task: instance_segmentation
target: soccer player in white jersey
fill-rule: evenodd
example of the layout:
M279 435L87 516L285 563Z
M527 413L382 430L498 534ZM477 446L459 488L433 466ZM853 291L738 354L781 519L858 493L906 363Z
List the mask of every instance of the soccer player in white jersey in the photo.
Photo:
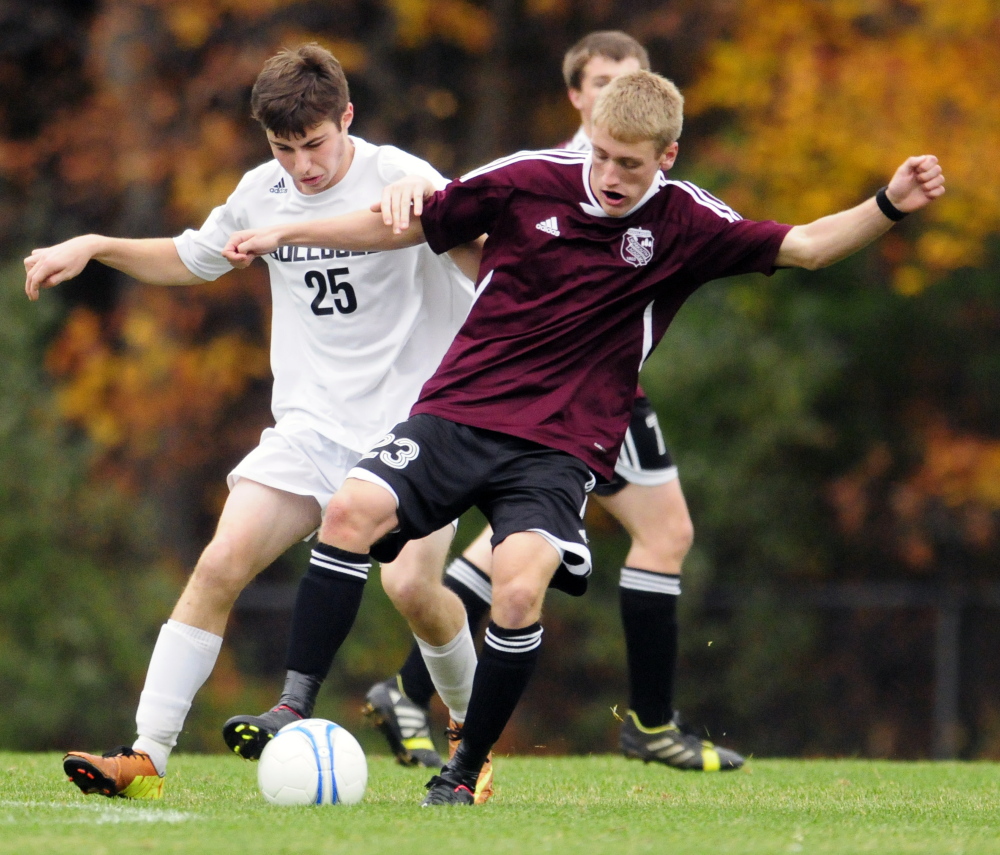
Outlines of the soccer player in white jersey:
M475 276L479 248L460 248L453 260L419 247L403 253L368 253L281 246L267 257L273 301L271 356L275 426L264 431L260 443L229 475L230 492L215 532L156 642L136 714L138 740L101 757L74 751L64 757L64 770L83 792L132 798L161 797L167 763L195 694L213 670L231 605L255 575L321 525L321 512L360 456L392 425L404 417L466 315L472 300L471 283L455 265L456 260ZM252 109L265 130L274 158L247 173L227 201L212 212L202 227L173 238L130 240L88 234L35 252L25 260L27 296L72 278L93 258L150 285L191 285L215 279L233 268L220 254L232 230L346 213L380 196L384 186L413 172L442 187L447 182L429 164L390 146L376 146L348 134L354 111L341 65L329 52L314 44L282 51L266 63L253 88ZM304 601L337 602L339 620L305 628L294 640L284 696L299 709L298 699L314 692L311 633L345 636L359 607L365 571L337 572L315 563L299 592ZM403 552L398 562L439 578L452 533L449 525ZM451 640L461 627L437 620L423 622L431 644ZM466 660L473 669L476 655L469 638ZM287 721L300 717L287 706L281 711ZM420 614L410 625L421 632Z
M492 613L458 750L428 785L424 805L473 805L477 777L530 679L544 638L540 619L546 587L563 577L588 575L591 562L580 520L594 474L609 480L631 415L639 368L688 296L708 280L749 272L772 273L781 266L816 269L833 264L874 241L899 220L944 194L944 173L933 154L909 157L872 199L799 227L747 220L700 187L664 176L677 157L684 99L671 82L642 69L610 82L594 104L592 152L522 152L474 170L437 192L427 181L413 200L414 221L410 224L411 183L384 196L381 214L368 211L314 223L297 223L235 233L223 253L236 265L287 244L382 249L427 243L440 252L486 232L476 301L441 364L424 386L410 414L359 462L327 507L319 537L324 559L347 568L391 558L407 540L425 535L473 504L483 510L494 529Z
M743 766L743 758L732 750L716 746L682 727L674 707L674 681L678 652L677 602L683 561L693 541L693 528L678 474L662 436L655 411L640 388L613 479L592 491L598 503L620 522L632 540L619 576L619 604L626 645L629 708L619 734L620 749L628 756L661 763L675 768L701 771L734 770ZM367 695L366 712L385 736L401 764L439 765L437 755L427 750L428 708L434 689L418 641L396 675L371 687ZM580 112L581 126L564 149L590 152L593 104L603 87L622 74L651 67L645 47L622 31L597 31L582 38L566 52L562 68L570 102ZM492 531L488 526L446 570L445 585L455 591L465 605L473 633L478 630L491 604Z

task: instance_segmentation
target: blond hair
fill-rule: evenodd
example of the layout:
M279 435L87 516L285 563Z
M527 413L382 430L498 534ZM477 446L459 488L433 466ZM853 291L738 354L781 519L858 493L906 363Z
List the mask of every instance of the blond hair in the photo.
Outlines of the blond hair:
M671 81L650 71L641 70L618 76L602 89L593 107L592 122L607 131L614 139L627 143L651 140L660 152L680 137L683 121L683 96Z
M641 69L648 69L650 65L649 57L645 48L633 37L621 31L598 31L588 34L570 48L565 54L563 64L563 77L568 89L580 90L583 80L583 72L588 62L596 56L604 57L615 62L621 62L629 58L636 58Z

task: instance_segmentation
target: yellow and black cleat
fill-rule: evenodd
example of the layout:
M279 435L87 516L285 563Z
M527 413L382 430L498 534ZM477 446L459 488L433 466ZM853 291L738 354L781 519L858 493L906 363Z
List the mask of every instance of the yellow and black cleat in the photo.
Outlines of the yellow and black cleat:
M715 746L712 742L700 738L681 725L676 714L673 721L661 726L648 728L641 724L635 712L630 710L623 722L620 734L620 748L626 757L640 759L646 762L658 762L682 770L705 771L730 771L742 768L745 759L733 750Z
M427 711L417 705L402 692L397 678L391 678L370 687L362 712L384 736L400 765L409 766L440 767L443 763L431 739Z
M287 706L282 705L258 716L244 715L234 716L224 723L222 730L223 738L229 748L237 755L248 760L255 760L259 759L266 745L282 727L292 722L301 720L303 717Z

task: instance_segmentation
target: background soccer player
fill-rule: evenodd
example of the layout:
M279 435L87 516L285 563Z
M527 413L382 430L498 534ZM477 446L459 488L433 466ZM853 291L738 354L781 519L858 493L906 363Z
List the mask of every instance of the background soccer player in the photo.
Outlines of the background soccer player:
M874 241L898 219L944 194L944 176L934 156L909 157L874 199L803 226L747 221L700 187L665 178L678 153L683 100L672 83L644 70L613 79L594 104L592 152L527 152L505 158L469 173L436 194L428 183L414 202L415 224L384 222L393 210L409 221L409 199L383 200L383 215L367 212L315 223L281 226L233 234L224 253L237 265L285 244L328 245L370 250L407 246L425 240L439 253L486 232L477 300L437 371L425 385L411 415L360 461L327 507L316 553L328 562L348 567L391 558L405 541L428 533L473 504L483 510L494 531L492 614L460 744L450 762L429 783L424 805L472 804L476 778L529 680L542 642L541 607L549 582L589 573L589 554L579 520L593 472L609 480L630 418L638 370L688 296L710 279L786 266L814 269L830 265Z
M630 422L612 480L593 489L597 501L623 525L632 540L619 579L620 610L626 645L629 710L620 731L620 748L626 755L690 770L733 770L743 766L743 759L737 752L717 747L678 727L674 705L674 682L678 652L677 602L683 561L693 541L693 527L675 466L668 451L654 410L640 388L637 393ZM400 762L432 766L441 765L437 754L429 748L428 710L434 687L423 660L441 653L418 639L397 675L369 689L366 710L380 728ZM647 51L638 41L621 31L600 31L585 36L566 52L562 70L570 101L580 114L581 126L564 148L587 152L591 147L593 105L602 89L619 75L650 67ZM491 605L492 531L488 528L447 568L445 584L457 593L466 607L472 632L477 632Z
M424 249L378 254L290 247L267 256L273 300L271 351L275 427L264 431L260 444L228 476L231 489L215 532L155 644L136 716L139 737L131 748L117 749L102 757L72 751L64 760L65 771L84 792L152 799L162 795L167 761L196 693L212 671L232 604L249 581L287 549L319 528L322 509L365 450L408 411L422 383L433 370L471 304L471 285L451 261ZM220 253L233 229L352 211L361 200L378 198L385 185L414 171L441 187L447 182L429 164L390 146L374 146L348 133L353 117L347 82L336 58L315 44L272 57L258 77L252 93L252 112L264 128L274 159L247 173L224 205L214 210L199 231L190 230L175 239L124 240L89 234L35 252L26 260L28 297L77 275L92 258L152 285L190 285L215 279L232 268ZM315 565L301 585L304 601L333 597L357 607L363 588L363 573L343 574ZM399 557L438 579L450 541L450 526ZM296 696L311 691L308 636L297 649L306 659L290 661L286 690ZM347 632L353 617L340 626L323 626L323 634ZM475 275L478 251L467 255ZM447 639L458 629L446 625Z

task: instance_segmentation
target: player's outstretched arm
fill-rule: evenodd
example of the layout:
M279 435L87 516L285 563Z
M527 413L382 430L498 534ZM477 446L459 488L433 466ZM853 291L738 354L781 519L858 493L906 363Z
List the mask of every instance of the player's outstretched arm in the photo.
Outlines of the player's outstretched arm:
M353 251L373 251L403 248L415 245L424 241L423 231L417 218L413 227L397 234L384 222L381 214L371 211L357 211L352 213L328 219L282 224L270 227L233 232L221 254L235 267L246 267L256 258L272 253L280 246L292 245Z
M168 238L142 239L125 239L94 235L83 235L50 247L35 249L24 261L26 272L25 292L30 300L37 300L41 289L52 287L77 276L90 260L96 260L148 284L165 285L189 285L205 281L193 274L181 261L173 241Z
M890 229L894 222L880 207L875 198L871 198L852 209L819 219L809 224L795 227L788 232L781 246L776 261L777 266L816 269L830 265L852 254L870 243ZM945 179L937 158L932 155L922 155L909 158L899 167L885 190L885 197L898 214L905 215L921 209L945 192Z

